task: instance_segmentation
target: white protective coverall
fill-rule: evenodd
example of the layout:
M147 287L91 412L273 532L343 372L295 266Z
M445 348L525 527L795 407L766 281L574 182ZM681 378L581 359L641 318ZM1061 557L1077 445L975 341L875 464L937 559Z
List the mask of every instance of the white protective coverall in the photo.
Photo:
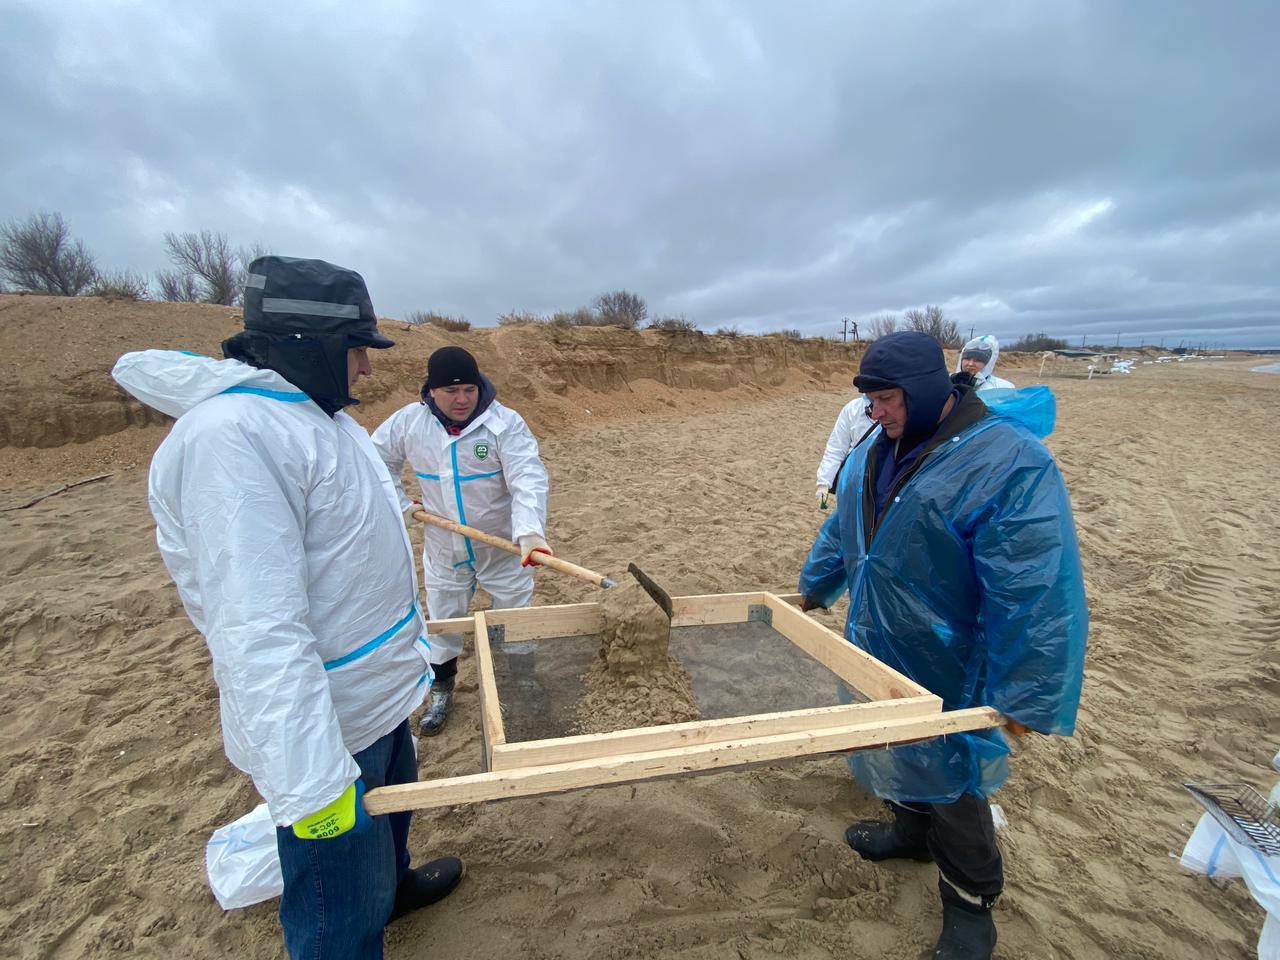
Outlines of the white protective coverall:
M1000 350L998 340L992 335L982 335L967 342L962 349L956 363L955 372L960 372L963 355L964 351L972 349L979 350L989 350L991 355L981 371L975 375L975 387L978 392L990 389L1003 388L1013 389L1015 385L1010 381L997 377L994 373Z
M859 396L845 405L838 416L817 471L817 492L819 498L831 488L842 464L853 448L875 425L867 411L867 400L865 396Z
M419 480L425 510L510 541L529 534L545 537L548 478L534 437L520 414L495 400L458 435L452 437L426 404L420 401L399 409L372 433L372 441L397 483L402 511L410 511L414 506L398 481L406 459ZM535 586L531 569L522 567L520 557L427 524L424 530L423 566L428 613L433 620L466 616L477 582L491 595L494 608L528 607ZM462 649L462 634L433 636L433 664L442 664L458 656Z
M112 371L117 382L139 400L179 419L152 459L148 492L159 548L189 616L208 644L221 699L221 719L226 754L233 764L250 775L277 825L289 825L334 801L361 773L352 755L394 730L422 701L433 679L410 542L403 524L394 482L361 426L343 411L331 418L276 372L176 351L154 350L123 355Z

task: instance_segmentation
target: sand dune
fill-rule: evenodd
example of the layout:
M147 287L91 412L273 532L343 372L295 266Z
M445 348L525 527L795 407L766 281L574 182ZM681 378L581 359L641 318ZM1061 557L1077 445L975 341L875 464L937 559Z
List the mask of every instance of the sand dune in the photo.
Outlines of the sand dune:
M1093 626L1078 737L1033 742L1002 794L1009 889L998 910L1002 958L1249 958L1262 918L1241 888L1183 875L1172 860L1197 812L1178 782L1222 777L1269 783L1267 763L1280 738L1280 493L1280 377L1250 372L1248 361L1140 368L1130 378L1052 381L1061 408L1052 446L1068 477L1084 552ZM0 937L15 957L281 957L272 905L222 914L203 882L203 847L210 831L256 803L250 784L223 759L209 660L161 566L145 501L146 459L165 429L154 423L96 435L86 443L4 449L0 507L13 506L69 480L109 471L109 478L0 515L6 549L0 559L0 664L4 667L0 839ZM878 807L853 785L838 757L759 769L422 813L410 839L416 856L454 851L468 860L469 880L448 903L399 923L388 932L388 957L917 958L931 946L940 920L932 867L859 862L841 841L846 821ZM545 389L536 363L525 367L552 485L549 538L561 555L609 572L635 558L676 593L791 588L821 516L812 499L812 474L849 380L837 356L798 357L781 378L743 346L735 364L686 387L635 357L626 376ZM459 708L443 735L422 745L424 777L477 771L480 751L473 661L463 660ZM503 355L557 353L566 371L575 352L608 353L608 331L558 344L509 329L472 337ZM375 418L412 396L417 356L394 363L362 415ZM591 600L593 587L540 574L535 603ZM45 372L51 394L84 372L68 359L63 380ZM205 350L225 333L201 319ZM688 361L715 368L714 352Z

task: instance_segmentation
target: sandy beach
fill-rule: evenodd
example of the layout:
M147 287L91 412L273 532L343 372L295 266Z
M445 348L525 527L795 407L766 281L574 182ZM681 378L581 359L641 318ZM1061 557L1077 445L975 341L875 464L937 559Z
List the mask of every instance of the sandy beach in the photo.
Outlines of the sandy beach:
M283 957L274 903L224 914L204 883L204 846L211 832L258 802L249 781L223 757L209 657L161 563L146 502L146 466L168 427L118 397L105 374L119 352L150 345L210 351L237 327L231 309L89 303L72 317L35 298L0 297L1 345L17 373L0 391L5 413L0 491L0 661L5 722L0 733L0 941L12 957ZM1038 358L1021 357L1000 371L1022 386L1047 381L1058 398L1058 427L1048 442L1068 479L1083 555L1092 623L1078 734L1070 740L1033 737L996 800L1004 808L1007 890L997 910L1000 958L1250 958L1263 918L1241 885L1187 875L1174 861L1199 811L1180 785L1184 780L1274 781L1268 764L1280 741L1280 375L1249 371L1259 358L1138 366L1132 376L1036 378ZM387 957L478 958L920 958L933 946L941 918L932 865L863 863L842 842L848 820L878 812L837 756L736 772L425 812L415 818L410 847L417 858L452 852L467 861L468 880L452 899L389 928ZM791 590L823 514L813 500L813 474L837 411L851 398L856 351L840 344L687 337L507 327L465 335L508 404L525 413L539 438L552 483L548 538L561 556L613 573L635 560L676 594ZM480 743L474 660L463 657L457 709L442 735L419 745L423 778L479 771ZM414 397L424 358L446 335L388 325L403 342L376 371L357 416L371 426ZM595 600L592 586L542 573L535 604ZM104 474L103 479L15 508L68 483ZM824 620L843 624L843 605Z

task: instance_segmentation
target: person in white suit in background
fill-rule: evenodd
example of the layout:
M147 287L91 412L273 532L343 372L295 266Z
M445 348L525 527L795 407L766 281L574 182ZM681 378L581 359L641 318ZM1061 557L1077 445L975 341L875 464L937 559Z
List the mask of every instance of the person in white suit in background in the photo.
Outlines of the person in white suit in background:
M962 349L955 368L955 374L965 374L973 378L973 387L979 392L991 389L1011 389L1016 387L1011 381L995 376L995 368L999 357L1000 347L997 339L990 335L982 335L967 342Z
M820 508L825 509L835 501L834 490L840 469L854 447L872 432L875 426L868 413L869 404L866 397L860 395L842 408L828 440L816 474L817 485L816 496Z

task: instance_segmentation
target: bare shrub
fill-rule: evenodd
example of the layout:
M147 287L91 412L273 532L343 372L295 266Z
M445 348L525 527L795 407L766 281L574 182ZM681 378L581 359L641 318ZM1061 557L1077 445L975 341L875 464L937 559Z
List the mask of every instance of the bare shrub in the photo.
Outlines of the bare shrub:
M1006 348L1010 352L1038 352L1061 349L1065 349L1069 346L1066 340L1049 336L1043 332L1035 334L1027 334Z
M20 290L58 296L76 296L86 291L97 278L97 268L93 257L81 241L71 239L69 227L60 213L39 212L24 220L14 219L0 226L0 275Z
M909 329L932 336L944 347L960 347L962 341L956 321L947 319L939 307L928 304L924 310L914 309L905 312L904 320Z
M867 325L872 340L896 332L898 328L898 319L896 315L891 313L885 313L872 318Z
M683 315L656 318L648 324L648 328L662 331L680 333L696 333L700 332L696 324Z
M498 326L535 324L545 322L543 318L527 311L513 310L498 316L497 321Z
M461 332L471 330L471 323L462 316L438 315L432 318L430 322L434 325L453 332Z
M433 311L411 311L405 321L411 324L427 324L435 326L454 332L462 332L471 329L471 323L463 317L437 313Z
M644 324L647 317L647 305L644 299L637 294L623 290L599 295L592 305L602 322L598 325L615 325L630 329L636 329Z
M161 300L173 302L203 302L202 292L195 276L178 270L170 271L161 270L156 273L156 280Z
M617 321L609 316L603 315L586 308L579 308L575 311L558 313L554 316L564 319L566 325L577 326L608 326L617 325Z
M150 291L148 282L140 273L127 269L104 273L100 273L87 291L88 295L115 299L132 300L136 301L149 299Z
M803 335L800 330L792 328L787 328L778 332L778 335L786 339L797 340L803 339Z
M718 336L723 336L731 338L737 338L742 335L742 331L736 326L719 327L714 333Z
M195 289L199 301L230 306L241 301L244 285L243 252L234 250L225 234L206 231L179 233L165 232L164 239L167 254L179 274L179 278L170 277L169 281L157 277L162 290L167 286L184 295Z

